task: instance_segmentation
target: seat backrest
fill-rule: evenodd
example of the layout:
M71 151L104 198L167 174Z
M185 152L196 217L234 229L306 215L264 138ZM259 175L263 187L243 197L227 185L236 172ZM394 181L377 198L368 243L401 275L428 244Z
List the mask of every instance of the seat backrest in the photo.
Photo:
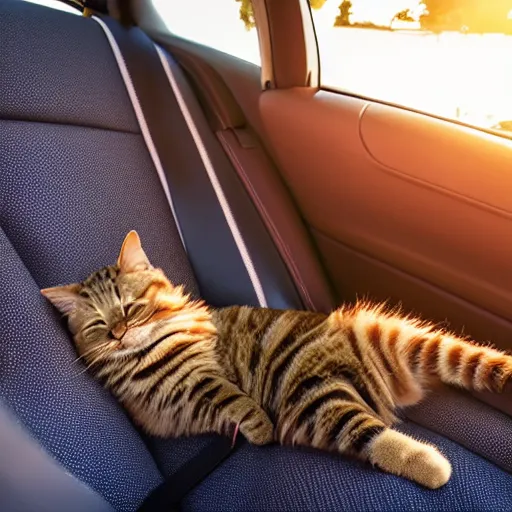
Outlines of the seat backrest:
M60 465L62 471L68 472L118 510L134 510L170 467L186 454L174 443L143 439L114 399L78 365L66 329L57 314L38 292L40 288L80 280L94 269L114 261L124 236L132 228L140 233L148 255L175 282L182 283L194 295L202 294L216 303L258 303L251 280L243 275L244 261L226 219L210 180L204 180L204 162L163 72L156 49L134 32L112 26L137 89L142 76L155 95L153 104L143 103L150 130L152 110L167 110L176 128L168 134L166 177L172 176L174 187L170 187L177 204L177 215L185 243L184 247L150 149L108 39L98 22L18 0L1 0L0 5L0 207L0 333L0 397L19 422ZM180 84L201 136L261 282L269 305L276 307L302 307L295 286L252 203L215 138L209 137L207 123L176 64L166 55ZM224 272L225 280L212 279L212 268ZM241 272L233 280L234 261Z
M219 143L215 138L198 103L180 69L171 56L158 47L139 29L126 30L111 19L98 20L108 37L129 92L133 88L137 95L129 94L140 126L147 124L148 130L142 130L148 148L154 147L156 151L150 151L157 169L161 164L169 189L177 224L180 228L189 260L200 288L202 297L211 305L246 304L283 308L290 307L300 308L302 303L296 287L259 214Z
M197 286L164 195L142 137L115 60L101 27L92 20L20 1L8 0L0 2L0 29L2 49L0 55L0 251L2 264L0 268L0 321L2 340L0 351L0 396L29 433L69 472L104 497L118 510L131 510L163 478L142 439L114 399L83 372L85 368L73 363L76 357L60 319L40 295L39 288L81 279L94 269L116 260L116 253L127 230L140 230L150 255L175 280L197 293Z

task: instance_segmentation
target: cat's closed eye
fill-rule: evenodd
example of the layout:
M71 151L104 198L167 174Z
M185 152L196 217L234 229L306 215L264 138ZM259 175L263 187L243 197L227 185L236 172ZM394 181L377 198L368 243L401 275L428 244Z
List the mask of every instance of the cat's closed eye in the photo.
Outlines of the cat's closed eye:
M142 314L147 306L147 304L144 304L140 302L135 302L131 304L126 308L126 314L128 318L133 318L138 316Z
M86 329L98 327L102 327L106 326L106 322L102 319L97 319L92 322L84 327L84 329Z
M89 336L94 335L100 331L104 330L108 327L106 323L103 319L99 318L98 318L83 327L83 332L85 336Z

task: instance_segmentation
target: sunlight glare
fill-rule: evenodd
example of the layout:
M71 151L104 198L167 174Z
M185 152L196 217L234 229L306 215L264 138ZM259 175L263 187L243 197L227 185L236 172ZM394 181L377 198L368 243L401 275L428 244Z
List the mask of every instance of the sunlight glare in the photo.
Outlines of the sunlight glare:
M153 5L162 18L168 29L177 35L214 48L254 63L260 65L261 61L257 31L253 30L247 31L240 19L239 10L240 4L234 0L152 0Z
M78 9L57 0L24 0L26 1L55 9L73 14L80 15L82 14Z
M353 0L351 23L370 22L381 26L380 30L334 27L334 21L339 12L340 0L327 0L321 9L312 11L320 52L322 85L416 109L480 126L490 127L501 121L512 120L512 66L507 64L512 53L512 37L499 34L482 34L454 32L433 33L421 30L419 23L392 21L397 13L408 8L416 19L424 10L417 0ZM204 44L260 65L259 47L256 30L247 31L239 17L240 3L233 0L152 0L170 30L178 35ZM512 9L507 16L512 20Z

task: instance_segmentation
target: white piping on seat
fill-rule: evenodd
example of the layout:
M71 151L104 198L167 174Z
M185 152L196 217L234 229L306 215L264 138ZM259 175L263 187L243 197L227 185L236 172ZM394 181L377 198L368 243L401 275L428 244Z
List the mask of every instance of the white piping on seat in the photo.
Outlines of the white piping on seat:
M154 44L171 87L187 125L196 145L204 166L222 210L248 274L261 307L266 307L267 303L264 291L250 255L229 205L203 142L179 87L170 65L163 51L159 46Z
M122 54L116 40L107 25L99 17L91 16L102 28L108 40L115 58L125 85L136 116L144 140L156 170L166 197L170 207L183 245L186 251L185 243L172 198L163 167L149 130L148 126L132 81Z

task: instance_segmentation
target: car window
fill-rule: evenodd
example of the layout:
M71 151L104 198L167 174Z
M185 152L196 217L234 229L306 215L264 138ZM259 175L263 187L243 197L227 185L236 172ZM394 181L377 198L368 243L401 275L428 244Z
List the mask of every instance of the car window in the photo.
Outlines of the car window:
M261 65L261 61L258 38L253 15L251 0L152 0L154 6L170 31L178 36L206 45L258 65Z
M421 2L417 0L326 0L319 8L312 11L319 47L322 86L328 88L400 105L483 128L497 130L512 136L512 0L425 0Z

